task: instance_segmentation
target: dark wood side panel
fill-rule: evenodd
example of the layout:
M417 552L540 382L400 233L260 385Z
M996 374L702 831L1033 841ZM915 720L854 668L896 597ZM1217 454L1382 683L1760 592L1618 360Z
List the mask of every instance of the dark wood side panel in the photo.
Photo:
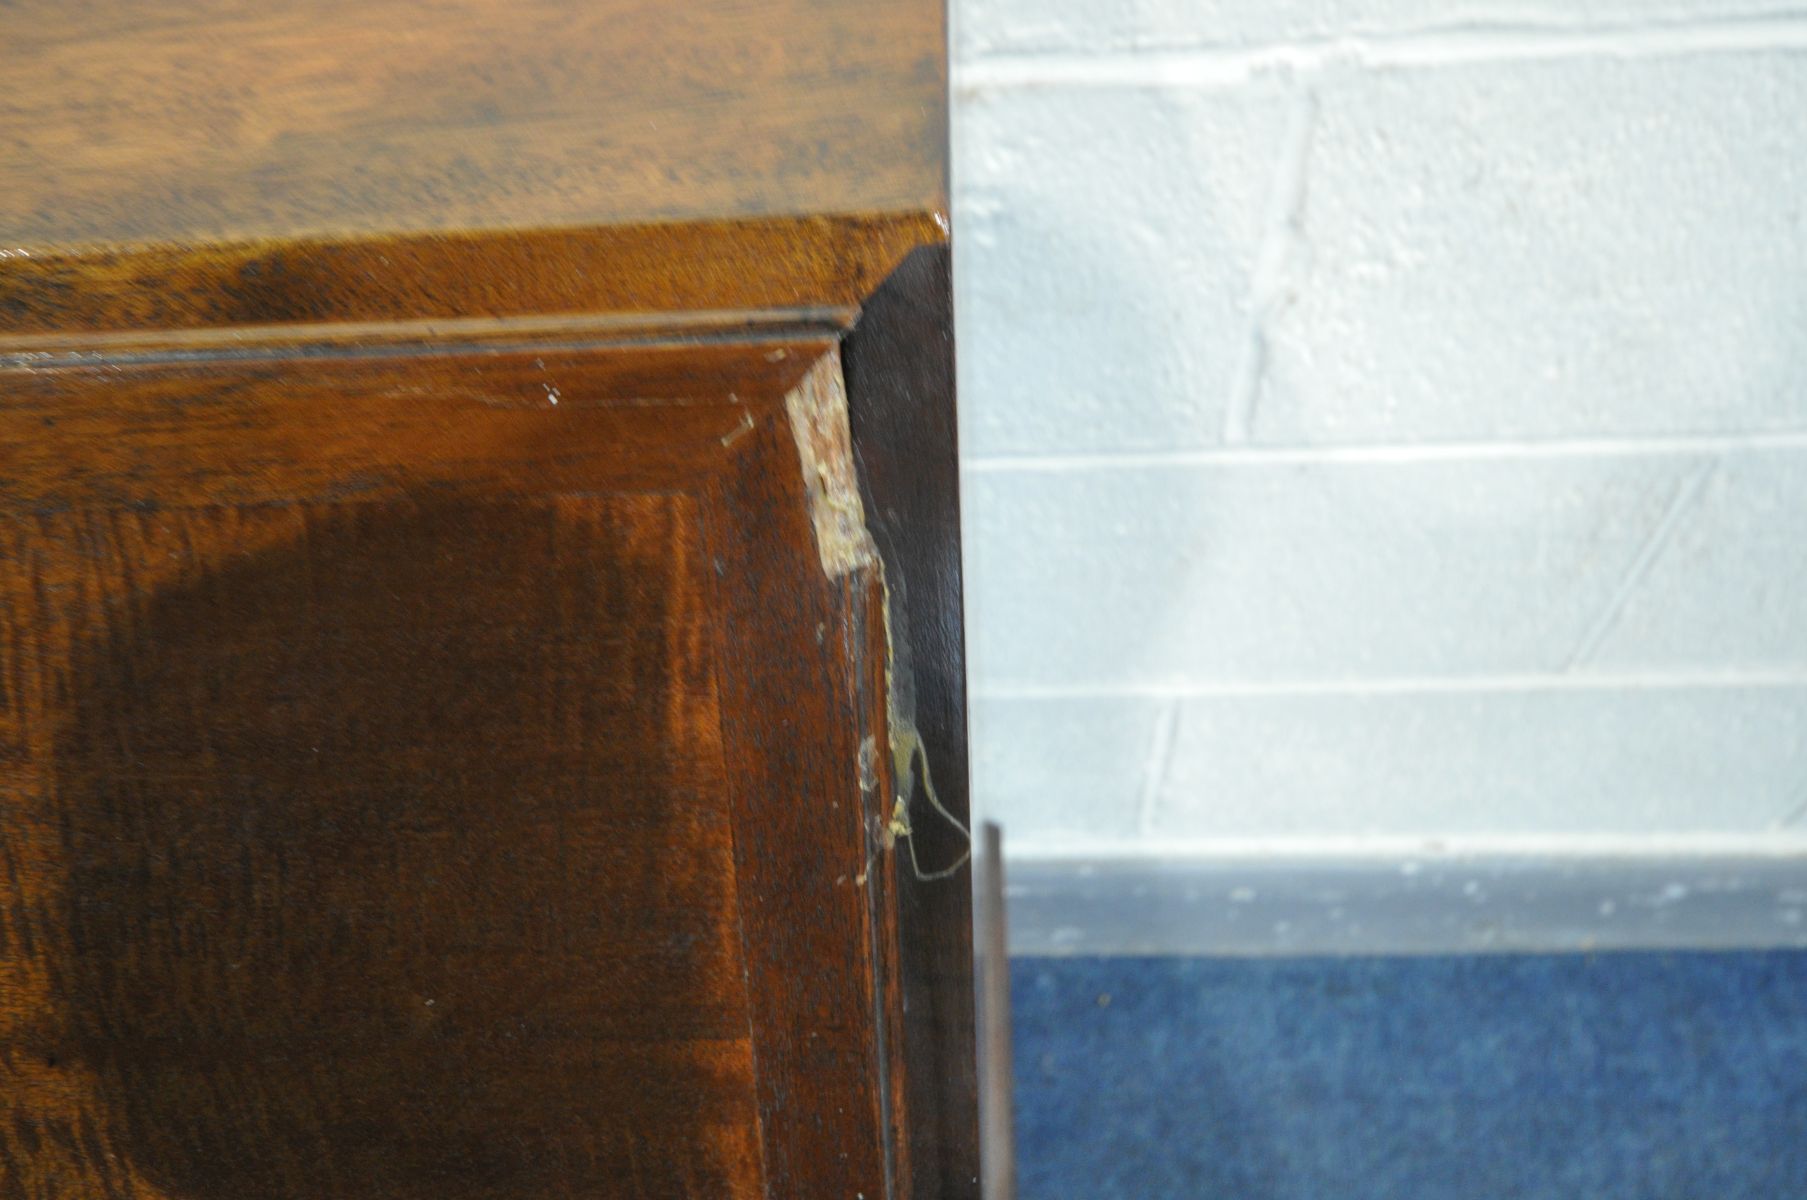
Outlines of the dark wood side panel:
M967 874L920 880L966 847L916 796L911 841L891 845L894 732L919 729L942 801L965 820L966 770L946 253L910 254L947 238L943 0L219 0L0 0L0 390L0 1200L516 1200L523 1197L964 1197L976 1183ZM837 357L844 349L879 568L859 513Z
M9 1195L213 1198L760 1194L760 1173L729 820L717 801L724 782L699 499L687 495L621 493L577 498L414 500L127 512L85 509L4 519L7 767L0 832L6 875L0 1190Z
M859 639L874 618L864 580L823 573L782 396L826 343L773 340L720 346L508 349L355 358L18 364L0 372L0 1196L214 1200L245 1197L843 1196L887 1194L870 912L858 880L867 847L859 799Z
M946 245L916 249L867 303L858 324L842 344L852 432L868 525L883 558L890 594L898 699L919 731L940 800L961 823L970 825L950 258ZM898 1118L912 1196L923 1200L978 1196L977 1093L971 946L971 873L964 868L942 879L919 880L902 845L889 863L901 999L901 1041L890 1053L902 1074ZM918 781L910 814L917 860L932 874L969 852L968 837L932 810Z

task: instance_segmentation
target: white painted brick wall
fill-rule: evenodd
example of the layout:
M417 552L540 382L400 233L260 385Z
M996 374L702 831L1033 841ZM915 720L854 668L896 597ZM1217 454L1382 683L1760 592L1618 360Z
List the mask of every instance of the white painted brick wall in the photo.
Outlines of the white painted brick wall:
M1286 128L1286 97L1277 87L1230 96L1187 89L1005 89L978 93L960 104L955 135L963 148L958 199L960 318L982 343L963 358L964 387L975 394L962 437L968 455L1181 446L1216 440L1248 326L1247 283L1260 243L1273 147Z
M1529 38L1597 38L1606 43L1603 53L1653 36L1686 38L1704 26L1708 37L1726 37L1726 29L1742 27L1744 37L1787 17L1788 7L1760 0L1529 0L1438 4L1427 0L983 0L955 0L955 53L964 64L1013 53L1075 52L1089 54L1207 48L1313 48L1351 39L1443 41L1501 48Z
M955 212L978 797L1022 854L1264 842L1592 839L1588 844L1807 847L1807 7L1720 0L1432 4L1411 0L956 0Z

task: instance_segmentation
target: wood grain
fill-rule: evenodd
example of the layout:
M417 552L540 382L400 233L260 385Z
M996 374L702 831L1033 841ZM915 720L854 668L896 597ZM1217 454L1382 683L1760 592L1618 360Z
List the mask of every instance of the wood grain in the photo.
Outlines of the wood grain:
M200 0L147 6L127 0L13 0L0 10L8 67L0 76L0 223L8 250L90 245L173 244L463 230L529 230L716 218L939 210L945 193L943 23L940 5L918 0L871 5L835 0Z
M567 347L324 358L26 364L0 374L0 507L32 512L98 504L137 508L285 503L298 499L384 499L418 492L492 494L618 486L683 487L725 460L744 420L768 420L763 412L831 342L778 340L710 347L640 346L611 351Z
M852 582L824 576L782 394L830 343L767 340L699 347L446 348L431 356L37 364L0 371L0 842L0 1195L211 1200L228 1197L778 1196L887 1195L873 921L857 877L869 851L860 786L859 654Z
M2 840L7 877L0 1174L6 1195L105 1195L128 1180L153 1197L755 1194L760 1176L729 820L715 800L725 777L709 642L708 573L694 497L622 495L478 503L421 501L61 514L5 523L5 640L25 651L8 664L8 770Z
M912 247L945 236L935 214L913 213L858 217L798 217L569 229L295 239L191 245L8 252L0 246L0 342L32 334L76 335L138 330L229 330L240 340L255 340L261 327L602 314L655 314L666 326L691 324L697 309L723 314L790 309L790 318L849 322L860 301Z
M834 0L199 0L147 7L124 0L15 0L0 7L8 69L0 74L0 334L549 314L854 307L914 244L946 238L944 30L940 3L922 0L870 5Z
M861 577L828 578L822 571L806 503L792 434L773 422L746 438L736 468L723 475L718 494L724 587L720 600L724 644L735 648L740 668L723 674L724 742L739 788L735 794L736 851L749 993L755 1024L768 1032L755 1051L769 1194L774 1197L888 1196L877 1003L873 985L875 945L866 889L858 881L871 850L861 793L860 745L874 731L858 703L858 669L871 661L858 633L872 617ZM756 531L776 512L797 520L778 537ZM794 1120L772 1121L770 1114L792 1114Z
M273 0L0 0L0 593L0 1195L46 1200L487 1200L528 1196L917 1198L973 1195L971 976L966 876L918 881L889 840L900 679L944 800L963 819L966 774L947 256L946 188L944 31L939 0ZM934 866L962 849L917 803L915 849Z

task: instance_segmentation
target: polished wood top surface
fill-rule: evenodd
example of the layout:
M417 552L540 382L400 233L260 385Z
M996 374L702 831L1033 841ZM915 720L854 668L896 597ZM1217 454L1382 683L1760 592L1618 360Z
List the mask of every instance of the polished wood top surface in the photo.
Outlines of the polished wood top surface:
M548 228L777 215L901 213L940 210L945 192L943 15L931 0L199 0L150 6L126 0L17 0L0 7L7 68L0 72L0 246L10 252L97 245L242 241L435 231Z
M196 0L150 6L119 0L14 0L0 6L0 338L79 333L610 313L823 309L839 325L913 246L946 240L946 79L942 6L934 0Z

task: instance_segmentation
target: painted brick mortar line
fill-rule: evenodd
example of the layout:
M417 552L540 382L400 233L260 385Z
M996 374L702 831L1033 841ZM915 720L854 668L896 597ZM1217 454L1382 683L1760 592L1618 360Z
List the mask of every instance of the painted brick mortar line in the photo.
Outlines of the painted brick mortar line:
M1669 832L1658 833L1484 834L1439 835L1357 834L1334 836L1199 837L1167 835L1154 844L1140 839L1106 838L1080 842L1052 834L1019 835L1010 840L1010 857L1025 860L1153 863L1172 862L1232 863L1241 860L1300 863L1319 861L1366 862L1397 872L1400 862L1418 862L1422 867L1459 866L1464 860L1491 857L1564 862L1580 860L1685 861L1707 864L1726 859L1766 859L1807 864L1807 837L1775 837L1772 832Z
M1807 451L1807 429L1737 434L1610 437L1572 437L1528 440L1507 438L1461 442L1400 442L1369 444L1249 445L1178 450L973 456L963 459L962 470L970 474L1126 470L1143 470L1152 468L1326 464L1400 465L1413 463L1530 458L1654 457Z
M1230 88L1265 76L1309 74L1340 67L1384 69L1427 68L1484 63L1582 58L1645 58L1727 53L1807 50L1807 13L1743 20L1729 19L1568 29L1535 27L1461 28L1394 34L1359 34L1275 43L1251 47L986 55L955 66L954 87L963 92L1038 86Z
M992 701L1053 701L1101 699L1171 700L1248 697L1335 696L1668 690L1807 689L1807 670L1738 670L1711 672L1698 671L1483 674L1424 677L1385 676L1261 681L1235 680L1173 684L1076 683L1053 685L1022 684L1000 681L979 684L972 691L973 699Z

